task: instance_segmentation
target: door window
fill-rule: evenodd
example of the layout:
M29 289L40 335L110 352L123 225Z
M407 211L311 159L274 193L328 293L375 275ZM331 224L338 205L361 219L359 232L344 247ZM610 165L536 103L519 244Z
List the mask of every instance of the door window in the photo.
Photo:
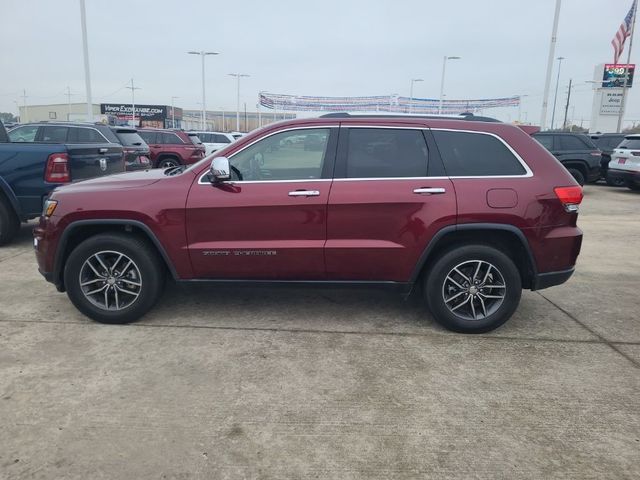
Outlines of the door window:
M11 142L34 142L38 128L38 125L28 125L26 126L18 127L11 130L8 134L9 138Z
M259 141L235 155L230 159L232 179L248 181L269 180L294 180L317 179L321 178L330 133L330 129L306 129L278 133Z
M144 140L147 144L155 144L157 143L156 132L143 131L139 131L138 133Z
M44 126L43 129L42 137L41 141L47 143L66 143L67 139L69 128L65 126Z
M164 144L176 145L177 144L183 144L183 143L178 136L172 133L166 133L164 132L160 134L161 138L161 143Z
M386 178L425 177L427 173L427 165L428 155L427 146L421 130L407 129L351 128L349 134L347 156L347 178Z
M433 134L448 176L489 176L522 175L527 172L514 155L505 145L502 141L492 135L452 131L442 131L434 130Z

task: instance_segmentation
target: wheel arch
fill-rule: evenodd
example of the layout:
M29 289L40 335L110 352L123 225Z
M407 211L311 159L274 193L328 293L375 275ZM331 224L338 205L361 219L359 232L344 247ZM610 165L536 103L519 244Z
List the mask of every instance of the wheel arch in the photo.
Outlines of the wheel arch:
M81 220L73 222L66 227L62 234L56 250L53 272L53 282L60 291L65 291L63 276L64 267L71 251L85 239L102 233L121 232L141 236L151 243L167 269L174 279L178 279L177 272L166 251L152 230L144 223L136 220L122 219L97 219L95 220Z
M0 201L5 201L12 209L15 215L20 219L21 217L21 210L19 202L13 190L4 179L0 176Z
M532 288L537 274L537 270L535 260L529 244L523 232L515 226L503 224L481 223L474 223L470 224L461 224L445 227L436 233L421 255L412 273L411 282L416 284L438 256L439 253L459 245L477 244L491 246L505 252L514 262L520 273L523 288Z

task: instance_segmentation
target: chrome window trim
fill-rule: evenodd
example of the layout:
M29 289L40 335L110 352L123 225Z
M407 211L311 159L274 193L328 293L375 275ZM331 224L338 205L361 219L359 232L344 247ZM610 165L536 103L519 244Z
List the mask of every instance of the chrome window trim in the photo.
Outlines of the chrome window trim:
M339 125L334 124L332 125L320 125L293 127L272 132L267 135L259 137L232 154L231 156L227 157L230 160L236 155L260 141L276 134L303 129L323 129L339 128ZM262 183L294 183L317 181L331 181L334 179L297 179L293 180L276 180L240 181L236 181L222 182L225 183L241 184ZM203 180L209 172L207 171L198 178L198 185L211 185L211 181Z

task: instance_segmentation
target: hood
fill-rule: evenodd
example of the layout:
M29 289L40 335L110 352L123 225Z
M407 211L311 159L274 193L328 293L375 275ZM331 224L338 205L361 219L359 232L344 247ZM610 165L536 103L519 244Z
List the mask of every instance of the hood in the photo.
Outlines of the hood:
M157 182L167 178L172 178L164 175L164 169L148 169L105 176L71 183L57 188L56 190L62 193L67 192L89 191L114 190L143 187Z

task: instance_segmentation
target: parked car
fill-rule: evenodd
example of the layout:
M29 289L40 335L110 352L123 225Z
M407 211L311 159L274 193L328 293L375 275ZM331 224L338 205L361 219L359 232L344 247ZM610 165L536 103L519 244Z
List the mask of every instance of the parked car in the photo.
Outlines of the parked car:
M73 304L90 318L107 323L132 322L146 313L159 298L166 272L180 283L282 284L344 287L349 285L390 288L408 295L414 290L422 291L435 320L457 332L484 332L502 325L517 309L522 289L538 290L565 282L572 275L583 237L576 223L583 189L541 145L516 126L495 122L410 116L333 116L292 120L256 130L228 147L225 151L192 166L127 174L69 186L54 191L34 233L35 250L40 272L61 291L66 291ZM305 151L297 145L286 146L288 136L323 138L323 147Z
M14 238L20 227L20 223L36 217L41 214L45 200L51 191L58 186L70 182L124 171L123 147L118 144L107 142L102 139L98 142L81 144L53 142L46 140L15 143L11 139L13 132L7 134L4 127L0 121L0 245L8 243ZM28 126L30 134L36 135L39 126ZM44 132L47 139L56 132Z
M195 163L202 159L205 155L205 148L196 134L188 133L182 130L172 129L138 129L138 133L150 147L151 161L153 166L159 168L167 168L182 165L187 165Z
M617 148L614 149L609 167L608 174L612 180L616 180L633 190L640 190L640 134L634 134L630 135L626 135L624 139Z
M602 134L591 134L590 137L601 151L602 152L600 166L601 164L601 176L609 186L624 186L624 182L619 179L610 178L607 176L609 163L611 159L611 155L616 147L624 140L625 135L621 133L606 133Z
M188 133L194 134L199 138L206 150L205 154L208 155L227 146L236 140L230 133L216 132L193 131Z
M237 131L233 131L229 133L231 134L230 135L236 140L246 135L246 133Z
M140 146L127 144L127 142L134 143L142 141L135 133L135 129L130 129L126 127L111 127L101 123L41 122L21 125L9 131L9 136L12 142L34 142L57 143L82 144L111 143L124 146L125 164L125 170L135 170L143 168L149 168L148 154L144 155L145 149ZM121 138L117 131L128 131L134 134L123 134Z
M590 138L586 134L570 133L548 132L539 132L532 136L537 140L559 160L572 175L581 186L588 182L596 182L600 177L602 152L596 146Z
M120 143L124 148L125 169L128 171L151 168L150 151L149 147L140 136L137 132L135 128L123 127L110 127Z

